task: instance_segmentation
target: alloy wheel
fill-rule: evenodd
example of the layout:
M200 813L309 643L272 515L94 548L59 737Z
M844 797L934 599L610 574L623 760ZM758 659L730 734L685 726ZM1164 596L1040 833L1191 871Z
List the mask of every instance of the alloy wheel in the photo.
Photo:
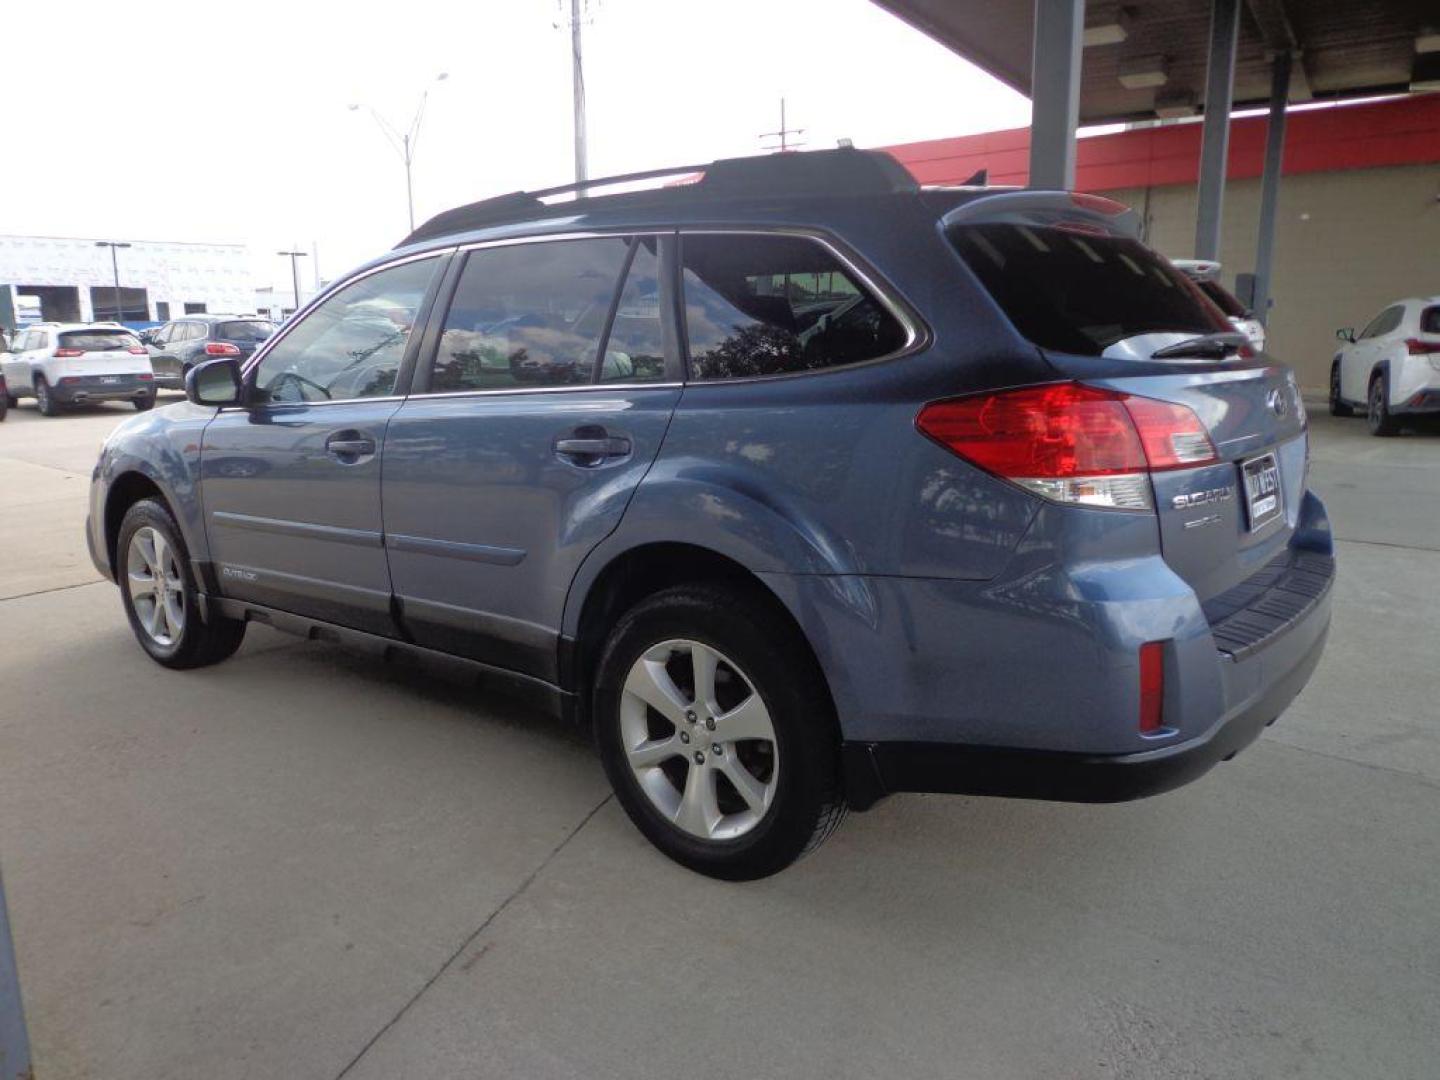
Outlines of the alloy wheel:
M733 840L750 832L764 817L775 797L780 766L776 735L767 706L747 676L732 661L710 646L692 640L674 639L651 646L632 665L621 692L620 734L631 771L653 807L677 828L704 841Z
M162 533L152 527L146 526L137 530L130 539L127 555L127 585L131 602L138 620L148 637L158 645L169 648L179 640L184 631L186 614L183 576L175 550Z

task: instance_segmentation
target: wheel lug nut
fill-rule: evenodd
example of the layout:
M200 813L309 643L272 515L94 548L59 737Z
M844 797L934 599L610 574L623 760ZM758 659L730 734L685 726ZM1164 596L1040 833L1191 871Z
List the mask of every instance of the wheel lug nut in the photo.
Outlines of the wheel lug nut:
M682 743L690 743L690 736L688 732L681 731L679 736Z
M697 719L696 713L692 710L687 710L685 713L685 718L690 723L695 723Z
M714 743L711 748L713 753L718 756L723 754L722 746L718 743Z
M705 721L705 726L707 730L714 731L716 727L716 720L712 717L707 717Z
M694 755L694 758L697 764L703 764L705 760L705 756L703 752L697 750Z

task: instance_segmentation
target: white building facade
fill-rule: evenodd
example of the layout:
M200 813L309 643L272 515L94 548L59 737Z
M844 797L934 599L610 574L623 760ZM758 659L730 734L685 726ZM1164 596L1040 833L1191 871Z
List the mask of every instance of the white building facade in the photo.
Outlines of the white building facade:
M129 246L113 249L97 245L97 239L0 235L0 324L9 327L40 321L84 321L111 320L141 324L161 322L184 315L208 312L247 313L254 310L255 294L250 258L245 245L129 240Z

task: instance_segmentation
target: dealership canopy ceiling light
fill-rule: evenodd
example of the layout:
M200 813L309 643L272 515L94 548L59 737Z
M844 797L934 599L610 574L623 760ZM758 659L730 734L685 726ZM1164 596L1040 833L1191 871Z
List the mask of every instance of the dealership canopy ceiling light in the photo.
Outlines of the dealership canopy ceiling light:
M1168 63L1163 55L1150 55L1121 60L1118 69L1119 82L1126 88L1133 90L1159 87L1166 84L1168 77Z
M1170 119L1194 116L1198 111L1197 95L1192 91L1172 91L1156 96L1154 111L1158 117Z
M1432 31L1417 36L1415 40L1415 51L1419 54L1424 54L1440 52L1440 32Z
M1120 44L1128 38L1131 19L1130 10L1122 7L1107 11L1103 9L1095 13L1089 18L1083 32L1082 40L1084 48Z

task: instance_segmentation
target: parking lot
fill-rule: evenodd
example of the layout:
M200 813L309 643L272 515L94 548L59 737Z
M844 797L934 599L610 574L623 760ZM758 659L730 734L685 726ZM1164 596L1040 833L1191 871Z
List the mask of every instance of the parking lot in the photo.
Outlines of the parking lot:
M687 873L652 850L615 806L598 763L578 734L434 673L376 664L255 626L236 660L194 672L163 671L134 644L113 585L98 580L84 549L85 491L101 438L132 411L121 405L43 420L27 402L0 427L0 846L38 1077L834 1077L1434 1077L1440 1051L1440 725L1435 676L1440 617L1440 435L1371 439L1360 420L1334 421L1313 405L1313 485L1328 502L1342 558L1329 651L1308 690L1258 744L1188 788L1148 801L1114 806L1073 806L953 797L898 797L851 819L817 855L759 884L728 885Z

